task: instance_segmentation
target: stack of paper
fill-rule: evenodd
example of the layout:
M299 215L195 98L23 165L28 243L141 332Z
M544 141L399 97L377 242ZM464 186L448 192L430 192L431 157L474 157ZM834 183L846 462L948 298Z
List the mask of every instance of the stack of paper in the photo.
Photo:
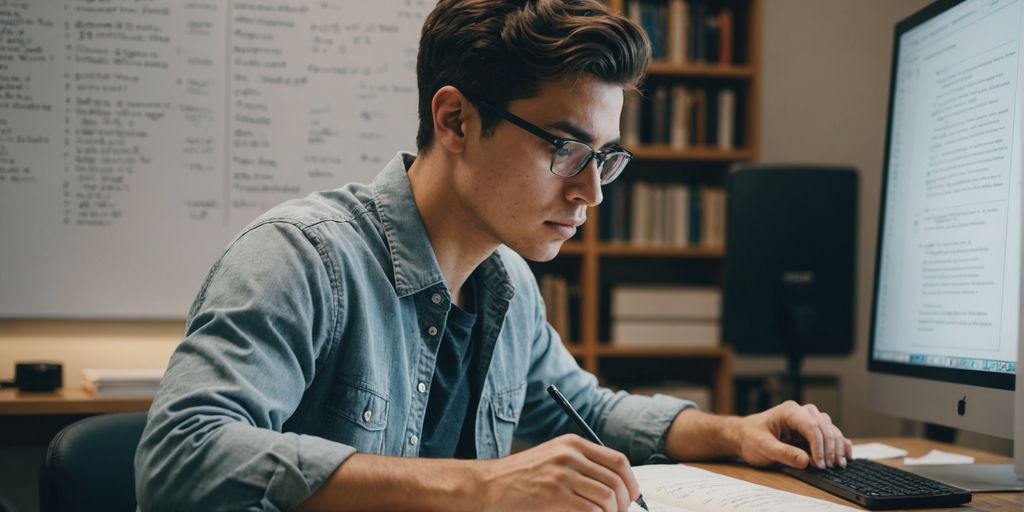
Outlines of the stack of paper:
M860 458L872 460L878 460L905 457L908 453L908 451L881 443L873 442L875 443L866 443L858 444L853 446L853 458Z
M905 457L904 464L909 466L916 465L938 465L961 464L970 464L974 463L974 457L966 455L958 454L936 449L933 449L926 455L919 457Z
M83 389L98 396L135 397L154 397L165 369L83 369Z

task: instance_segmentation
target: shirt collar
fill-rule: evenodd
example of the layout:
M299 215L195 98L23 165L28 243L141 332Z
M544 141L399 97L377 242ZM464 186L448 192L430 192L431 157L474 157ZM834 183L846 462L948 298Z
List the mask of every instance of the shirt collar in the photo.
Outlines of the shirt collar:
M373 198L380 216L392 261L395 289L398 296L403 298L445 281L441 271L414 198L407 171L415 159L415 155L407 152L399 152L383 169L372 183ZM507 271L501 260L500 251L495 251L480 266L480 284L510 301L515 293Z

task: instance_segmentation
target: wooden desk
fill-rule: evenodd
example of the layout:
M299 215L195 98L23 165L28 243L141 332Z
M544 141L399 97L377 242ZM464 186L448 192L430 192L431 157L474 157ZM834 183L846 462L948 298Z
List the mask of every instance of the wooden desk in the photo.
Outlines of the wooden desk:
M0 389L0 416L55 415L89 415L119 412L143 411L148 409L152 398L97 397L80 389L62 389L52 393L26 393L13 389Z
M856 508L861 508L856 504L838 497L777 471L758 469L739 464L721 463L689 463L687 464L727 476L769 487L826 500ZM907 450L911 457L922 456L934 448L974 456L977 463L1011 463L1009 458L948 444L912 438L872 438L868 439L857 439L855 443L872 442L881 442ZM948 512L973 508L989 512L1008 511L1019 512L1024 511L1024 492L1005 492L1001 493L974 493L972 501L962 508L912 509L917 512L926 511ZM898 467L902 466L902 459L892 459L879 462Z
M67 425L88 416L107 413L141 411L147 410L151 403L151 398L123 398L97 397L78 388L66 388L53 393L23 393L13 389L0 389L0 501L7 501L14 510L38 510L38 472L46 449L54 435Z

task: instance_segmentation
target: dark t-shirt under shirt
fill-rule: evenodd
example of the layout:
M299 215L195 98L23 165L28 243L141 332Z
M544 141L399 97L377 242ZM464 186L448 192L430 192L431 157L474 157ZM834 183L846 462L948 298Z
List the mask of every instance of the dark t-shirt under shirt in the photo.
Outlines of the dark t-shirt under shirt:
M477 368L479 359L475 284L472 277L467 281L466 310L452 303L438 351L422 432L419 457L476 459L475 440L475 415L480 393Z

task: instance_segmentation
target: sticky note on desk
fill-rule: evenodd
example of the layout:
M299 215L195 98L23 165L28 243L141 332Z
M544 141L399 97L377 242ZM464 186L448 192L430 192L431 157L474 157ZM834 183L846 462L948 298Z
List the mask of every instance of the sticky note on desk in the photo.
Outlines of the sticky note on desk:
M945 464L970 464L974 462L974 457L933 449L927 454L921 457L908 457L904 459L904 465L922 465Z
M883 443L873 442L869 443L858 444L853 446L853 458L859 458L873 460L887 459L892 458L905 457L909 452Z

